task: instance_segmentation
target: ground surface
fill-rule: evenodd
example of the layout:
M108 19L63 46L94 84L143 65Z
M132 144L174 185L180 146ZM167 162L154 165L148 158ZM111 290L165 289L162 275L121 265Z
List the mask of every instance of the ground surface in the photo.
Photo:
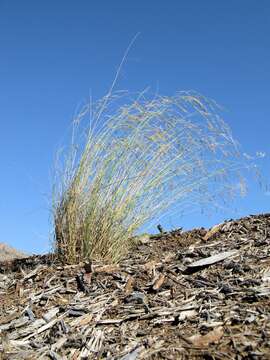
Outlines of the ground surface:
M143 238L135 251L117 266L98 263L63 266L55 262L51 256L34 257L0 264L0 328L1 340L0 349L3 359L118 359L126 360L145 359L270 359L270 213L226 222L207 231L200 229L182 233L181 230Z

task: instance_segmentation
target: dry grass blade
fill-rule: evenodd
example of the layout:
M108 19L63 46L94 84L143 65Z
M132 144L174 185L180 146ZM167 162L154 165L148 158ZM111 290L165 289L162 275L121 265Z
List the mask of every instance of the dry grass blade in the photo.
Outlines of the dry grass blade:
M229 129L219 116L215 103L198 94L189 92L182 92L173 97L165 97L157 96L151 99L142 93L134 100L125 103L122 97L109 95L92 107L86 106L75 120L71 148L64 162L63 170L59 172L55 182L53 202L55 233L55 248L64 260L71 263L91 258L101 258L117 263L128 251L136 241L135 235L142 226L161 215L166 215L172 208L184 211L198 204L213 203L232 195L239 187L239 182L234 183L236 173L243 165L242 161ZM90 115L90 124L86 130L86 138L75 143L77 133L81 134L82 119Z

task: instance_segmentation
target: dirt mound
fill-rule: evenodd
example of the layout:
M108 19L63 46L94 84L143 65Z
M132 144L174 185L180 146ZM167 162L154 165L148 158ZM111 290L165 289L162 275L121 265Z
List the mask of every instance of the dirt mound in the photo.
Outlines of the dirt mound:
M0 243L0 262L4 261L8 261L17 258L23 258L27 256L27 255L6 244L4 243Z
M64 266L55 262L52 256L32 257L25 260L18 260L0 265L0 329L2 342L0 346L3 359L120 359L124 360L147 359L270 359L270 213L226 222L210 229L198 229L187 232L178 230L144 238L130 256L117 265L104 264L96 262L71 266Z

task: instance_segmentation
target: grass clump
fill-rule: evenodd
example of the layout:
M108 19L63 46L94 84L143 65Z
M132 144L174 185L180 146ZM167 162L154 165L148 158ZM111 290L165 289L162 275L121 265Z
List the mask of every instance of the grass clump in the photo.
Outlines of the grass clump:
M219 110L215 103L194 92L181 92L172 97L160 96L150 97L143 93L134 98L123 95L109 95L93 105L86 105L74 120L71 146L62 163L62 170L58 169L54 188L53 207L56 252L67 262L72 263L91 258L99 258L114 262L119 261L132 248L134 236L142 226L161 215L165 215L172 211L180 213L198 205L203 206L207 203L215 203L238 190L240 182L234 177L242 165L237 146L228 127L218 114ZM86 118L90 122L84 128Z

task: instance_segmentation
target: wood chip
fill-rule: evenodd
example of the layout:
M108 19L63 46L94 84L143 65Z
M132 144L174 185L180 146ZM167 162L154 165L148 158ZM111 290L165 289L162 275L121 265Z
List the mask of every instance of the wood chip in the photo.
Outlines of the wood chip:
M232 251L228 251L219 253L203 259L201 259L190 264L188 264L188 268L202 267L211 265L224 260L230 257L236 256L238 253L237 251L233 250Z
M111 273L119 271L119 266L115 265L105 265L103 266L99 266L94 268L94 272L97 273Z
M160 274L154 282L153 287L152 285L153 290L157 291L158 290L161 288L164 283L166 278L164 274Z
M222 337L224 333L223 329L224 328L220 326L211 331L205 335L194 335L188 338L188 341L194 345L194 346L202 348L208 347L210 344L217 343Z
M128 295L133 291L133 286L135 282L134 278L133 277L129 277L125 286L125 294Z

